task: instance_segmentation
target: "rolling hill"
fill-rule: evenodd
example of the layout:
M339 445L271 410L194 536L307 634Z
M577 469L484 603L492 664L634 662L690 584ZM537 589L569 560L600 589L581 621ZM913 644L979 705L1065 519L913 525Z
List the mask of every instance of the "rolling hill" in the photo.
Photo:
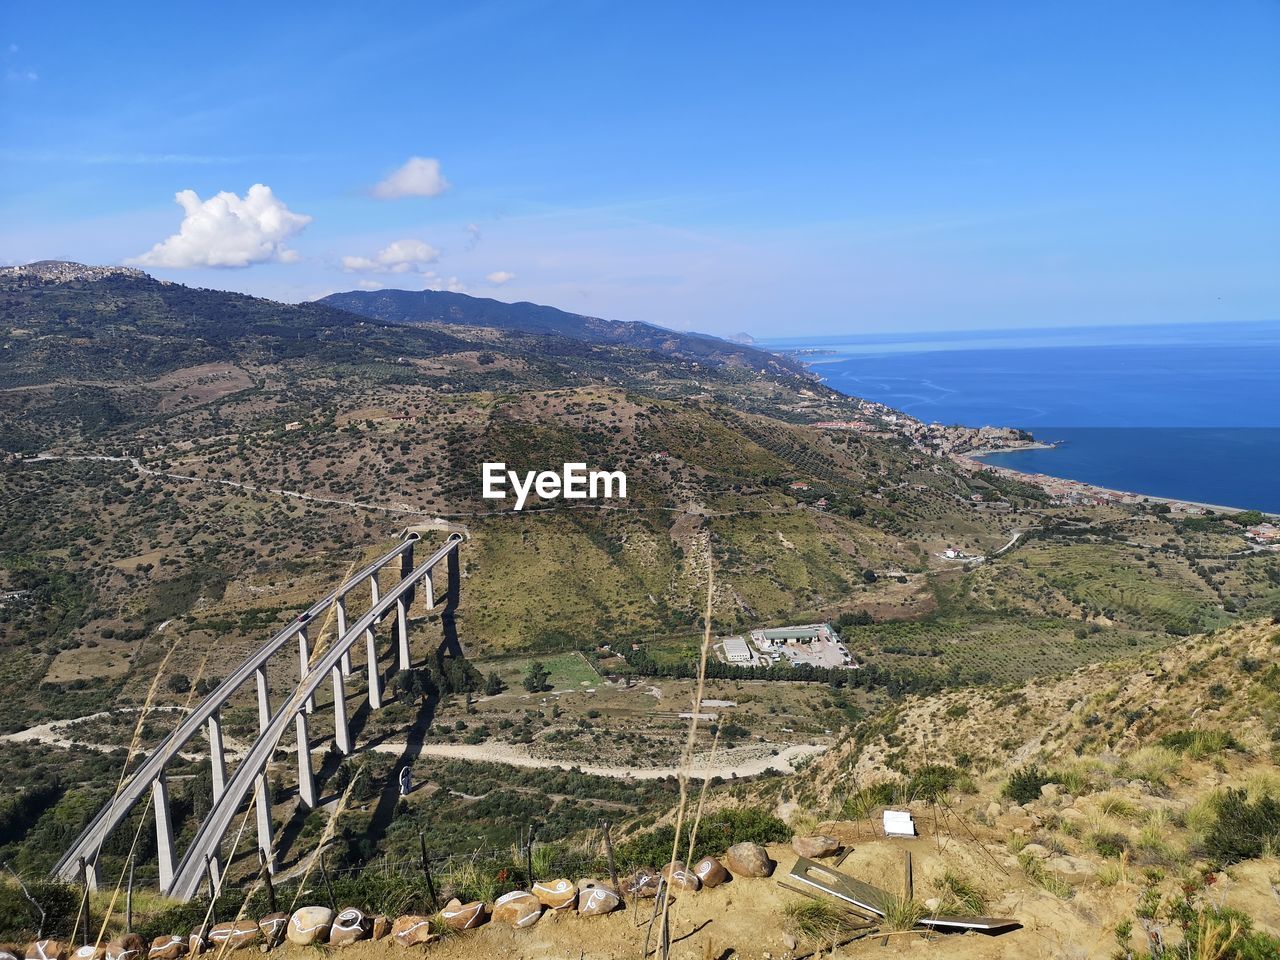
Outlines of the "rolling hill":
M609 320L566 312L557 308L525 302L511 303L446 291L379 290L336 293L320 299L319 303L385 322L414 325L437 324L482 327L533 334L562 336L593 343L610 344L719 363L743 364L757 369L803 375L804 369L793 361L743 343L697 333L679 332L644 322Z

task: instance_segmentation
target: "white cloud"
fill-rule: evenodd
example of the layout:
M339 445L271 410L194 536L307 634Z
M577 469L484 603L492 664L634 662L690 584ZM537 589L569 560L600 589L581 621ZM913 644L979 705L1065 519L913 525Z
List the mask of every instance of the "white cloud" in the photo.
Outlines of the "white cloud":
M357 282L357 287L363 290L368 290L373 291L382 289L384 285L379 281L367 279L362 279Z
M432 270L424 275L426 281L424 289L439 290L458 293L466 293L466 288L457 276L444 277L439 275Z
M441 173L440 162L436 159L415 156L373 188L373 195L383 199L395 199L407 197L435 197L448 188L449 184Z
M243 267L264 262L292 263L300 259L299 254L285 246L285 242L312 222L311 216L294 213L263 184L252 185L242 199L233 192L222 192L202 202L194 190L179 191L174 198L186 213L177 233L158 243L148 252L127 262L143 266L177 268L204 267Z
M514 279L516 275L512 272L499 270L492 272L486 275L485 279L490 283L496 285L503 285Z
M343 269L348 272L368 272L398 274L414 272L425 272L425 268L439 258L439 251L423 241L414 239L405 239L396 241L383 248L372 258L357 256L346 256L342 258Z

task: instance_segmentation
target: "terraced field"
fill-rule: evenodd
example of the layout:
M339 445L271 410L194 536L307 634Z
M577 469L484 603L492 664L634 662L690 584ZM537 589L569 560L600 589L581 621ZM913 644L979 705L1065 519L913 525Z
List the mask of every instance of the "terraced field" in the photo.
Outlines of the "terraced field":
M997 608L1050 610L1066 616L1091 616L1124 623L1135 629L1160 630L1169 627L1183 633L1212 628L1220 622L1220 599L1194 571L1185 557L1170 553L1154 553L1119 543L1033 541L1004 559L981 570L974 578L972 595Z

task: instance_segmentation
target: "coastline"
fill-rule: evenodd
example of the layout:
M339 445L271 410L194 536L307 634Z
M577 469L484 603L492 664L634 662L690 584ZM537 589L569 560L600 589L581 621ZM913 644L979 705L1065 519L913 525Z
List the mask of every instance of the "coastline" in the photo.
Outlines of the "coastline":
M1228 514L1257 511L1270 522L1280 518L1280 511L1247 505L1235 506L1105 486L1060 475L1017 468L987 461L982 458L1025 451L1058 449L1060 443L1032 440L995 446L955 447L935 451L968 470L987 470L1015 480L1037 486L1066 503L1091 503L1095 505L1122 505L1165 504L1177 513L1196 515L1209 511ZM840 358L821 356L799 356L789 353L792 358L798 360L813 371L818 380L828 388L854 401L876 404L884 403L847 393L813 368ZM923 424L914 417L897 413L913 422Z
M1036 449L1056 449L1056 444L1035 442L1022 446L993 450L975 450L951 455L953 460L967 469L992 471L1003 476L1036 485L1051 493L1075 493L1096 498L1106 503L1137 505L1145 503L1163 503L1178 512L1193 514L1206 511L1228 514L1253 510L1258 508L1230 506L1116 489L1060 476L1020 470L980 460L982 456ZM1264 517L1277 518L1280 514L1264 510L1258 510Z
M963 456L976 460L985 456L996 455L1019 452L1030 450L1042 450L1057 449L1058 443L1036 441L1032 441L1024 443L1002 447L980 448L964 451Z

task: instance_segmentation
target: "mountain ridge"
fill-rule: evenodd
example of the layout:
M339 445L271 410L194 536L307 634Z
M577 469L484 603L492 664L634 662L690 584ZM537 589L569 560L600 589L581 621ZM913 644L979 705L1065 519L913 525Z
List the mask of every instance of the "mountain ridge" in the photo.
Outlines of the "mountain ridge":
M634 347L722 362L761 367L794 375L808 373L802 366L789 359L744 343L696 332L681 332L643 321L610 320L566 311L555 307L523 301L513 303L447 291L378 290L334 293L315 302L381 321L407 325L442 324L491 327L496 329L531 334L558 335L595 343Z

